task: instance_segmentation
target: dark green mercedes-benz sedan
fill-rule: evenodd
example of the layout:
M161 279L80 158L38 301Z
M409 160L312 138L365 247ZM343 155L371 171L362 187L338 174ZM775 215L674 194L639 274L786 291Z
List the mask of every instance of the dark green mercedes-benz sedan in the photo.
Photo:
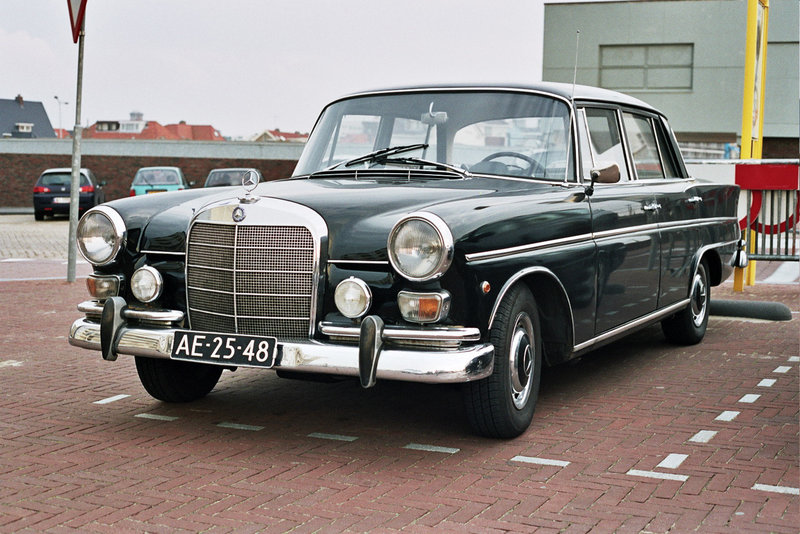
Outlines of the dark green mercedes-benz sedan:
M739 187L699 181L688 175L667 118L646 103L622 94L590 87L544 83L528 86L446 86L398 88L356 94L332 102L321 113L292 177L260 184L256 172L246 175L240 188L198 189L112 201L86 212L78 227L78 248L95 269L87 281L91 299L78 305L85 317L73 322L69 343L100 352L106 360L132 354L143 386L154 397L170 403L199 399L213 390L223 370L245 366L275 370L281 377L357 376L364 388L386 379L461 385L469 423L479 435L509 438L523 433L531 423L539 391L542 366L561 363L658 321L670 343L700 343L706 331L711 287L720 284L744 258L736 214Z

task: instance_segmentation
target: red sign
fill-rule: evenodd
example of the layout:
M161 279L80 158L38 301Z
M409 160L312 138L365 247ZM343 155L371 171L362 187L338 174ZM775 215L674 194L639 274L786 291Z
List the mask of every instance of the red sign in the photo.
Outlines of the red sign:
M67 0L74 44L78 42L79 35L82 28L87 0Z

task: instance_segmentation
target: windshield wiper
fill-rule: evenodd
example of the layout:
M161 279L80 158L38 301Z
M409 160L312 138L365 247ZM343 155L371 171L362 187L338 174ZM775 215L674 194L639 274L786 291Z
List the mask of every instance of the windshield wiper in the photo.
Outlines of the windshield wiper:
M436 161L413 157L402 157L400 158L381 158L381 162L388 164L413 164L423 166L431 166L446 170L449 170L458 174L464 177L469 177L473 175L465 169L452 165Z
M428 148L428 143L415 143L417 144L401 145L381 149L338 163L324 169L323 171L329 171L341 166L349 167L361 163L371 161L379 161L389 156L415 150Z

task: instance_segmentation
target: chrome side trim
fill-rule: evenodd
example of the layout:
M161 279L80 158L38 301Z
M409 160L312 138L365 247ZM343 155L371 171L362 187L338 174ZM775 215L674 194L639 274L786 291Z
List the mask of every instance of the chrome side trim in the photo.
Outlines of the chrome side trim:
M428 383L459 383L479 380L490 376L493 370L494 348L491 344L485 343L453 350L441 350L384 349L381 353L376 374L377 378ZM273 369L282 369L300 372L354 376L359 376L358 355L358 346L305 341L301 342L279 343L279 356ZM175 329L135 328L122 326L117 333L115 351L119 354L165 359L170 359ZM70 329L69 341L70 345L100 351L100 324L78 318Z
M329 259L328 264L360 265L382 265L389 266L390 264L388 260L355 260L333 259Z
M547 248L554 248L572 245L584 242L589 242L592 238L592 234L580 234L580 235L529 244L489 251L466 254L465 258L467 262L480 261L480 260L493 259L525 253Z
M669 223L657 223L604 231L588 234L584 234L501 249L473 253L465 255L467 262L501 258L540 250L572 245L594 240L601 240L624 235L634 235L662 229L696 228L700 226L705 226L739 222L736 218L726 217L719 217L697 221L693 220L687 221L680 221ZM725 245L729 243L713 244L712 247Z
M687 306L690 302L688 298L635 320L629 322L606 332L596 337L574 346L573 349L573 354L587 350L592 347L609 339L621 335L626 332L637 328L642 325L659 319L672 314Z
M185 252L163 251L146 249L141 251L141 254L165 255L176 256L181 256L181 257L185 256Z

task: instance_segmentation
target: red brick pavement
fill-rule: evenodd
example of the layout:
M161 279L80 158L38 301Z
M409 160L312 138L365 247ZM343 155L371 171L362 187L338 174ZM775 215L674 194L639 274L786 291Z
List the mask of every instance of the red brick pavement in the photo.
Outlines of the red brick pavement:
M139 385L132 359L123 356L115 363L103 362L98 354L68 346L65 334L86 291L79 281L0 282L0 484L0 532L38 531L139 532L392 532L397 530L463 532L798 532L800 496L763 490L756 486L798 488L798 366L798 323L712 318L705 342L693 347L669 346L657 326L597 351L574 364L546 371L534 425L519 439L499 442L469 435L457 388L381 382L372 390L362 391L354 381L324 384L279 380L272 373L244 370L224 374L219 386L205 400L185 405L167 405L151 399ZM726 284L713 297L780 301L800 312L798 286L757 286L735 295ZM450 453L403 448L410 443L459 449ZM658 467L669 454L687 455L677 468ZM682 480L665 480L632 474L630 470L681 476ZM526 463L513 459L520 456L559 461L557 465ZM309 436L317 432L358 438L350 442ZM702 430L716 432L706 443L691 441ZM716 419L723 411L740 412L731 422ZM220 422L249 425L250 430L220 427ZM118 395L129 396L106 404L93 403ZM743 396L760 395L752 404L739 402ZM168 420L145 419L142 414L172 417ZM758 386L763 379L775 379L773 387Z

